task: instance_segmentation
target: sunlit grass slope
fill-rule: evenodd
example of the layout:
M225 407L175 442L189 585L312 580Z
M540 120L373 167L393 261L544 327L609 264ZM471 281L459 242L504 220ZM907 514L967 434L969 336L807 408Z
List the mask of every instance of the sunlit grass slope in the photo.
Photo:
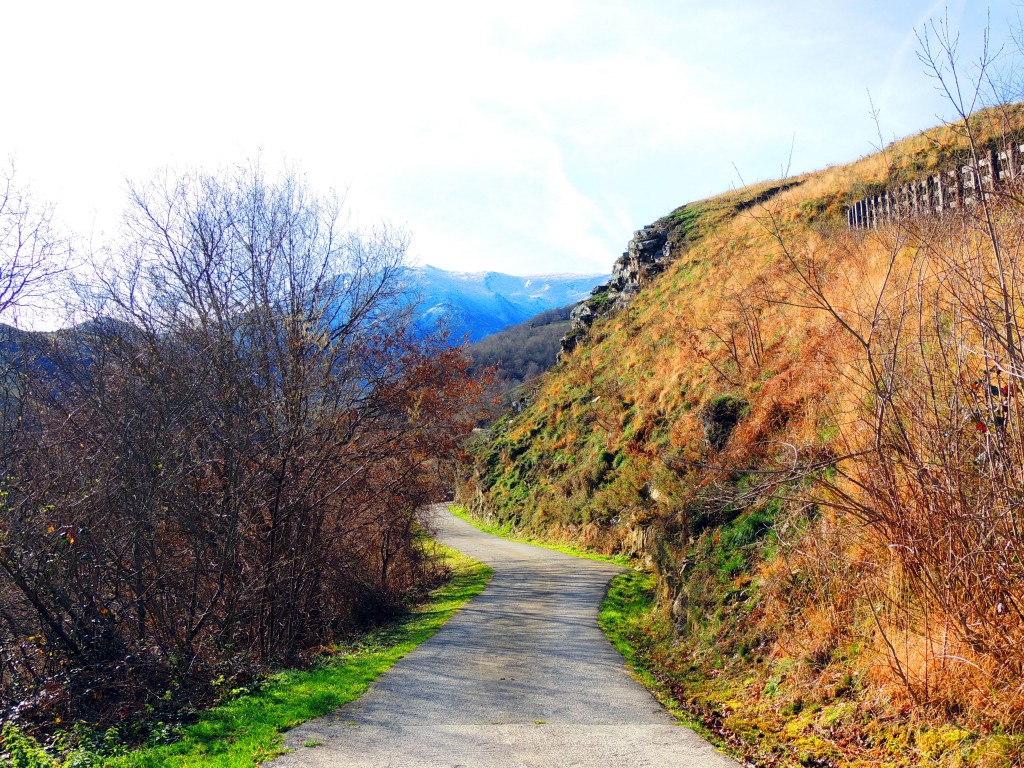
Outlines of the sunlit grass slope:
M831 477L830 461L860 448L862 415L870 408L857 341L835 316L813 305L795 267L809 267L843 317L867 317L889 286L909 246L894 232L848 232L844 206L860 196L964 162L969 149L961 130L943 126L904 140L859 161L788 179L755 185L678 208L666 217L676 260L624 309L601 317L577 350L545 376L525 412L499 421L476 446L459 498L474 514L506 529L634 558L656 575L644 623L633 617L619 639L632 637L648 675L655 675L685 709L763 759L818 765L1012 765L1023 757L1017 703L988 706L974 683L945 679L947 690L919 699L902 682L892 659L912 660L919 636L898 635L905 648L891 649L896 620L878 611L901 575L884 540L814 496L815 481ZM1024 119L1020 106L984 112L972 125L982 146L1021 136Z

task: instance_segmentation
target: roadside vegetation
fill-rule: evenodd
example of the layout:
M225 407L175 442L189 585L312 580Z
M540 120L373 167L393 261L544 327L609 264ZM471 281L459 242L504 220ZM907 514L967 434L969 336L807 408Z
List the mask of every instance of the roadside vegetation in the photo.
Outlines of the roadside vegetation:
M56 230L50 213L10 186L0 205L0 310L8 320L34 304L68 319L67 328L49 333L5 332L0 359L0 715L8 751L17 731L43 743L60 743L81 728L141 742L252 685L273 669L306 667L327 648L402 614L410 598L439 574L437 560L421 540L419 510L448 493L452 455L474 425L485 384L468 375L469 360L440 333L424 335L401 279L405 237L388 227L362 233L344 230L337 198L314 195L294 173L272 177L255 164L215 174L174 171L132 189L121 235L98 252L77 252Z
M515 532L510 524L499 525L473 517L465 508L457 505L453 505L448 508L455 516L473 525L481 531L513 541L534 545L582 558L614 563L625 567L629 563L628 558L622 555L609 555L596 552L591 549L583 549L565 541L553 541L542 538L532 537Z
M604 625L640 672L678 708L761 765L1011 767L1024 763L1024 584L1020 492L1024 471L1021 338L1024 274L1024 198L1020 178L974 192L975 202L941 216L906 217L873 230L848 231L844 206L869 192L982 160L991 151L1015 150L1024 141L1024 107L1009 103L981 110L958 100L961 120L897 142L855 163L738 190L677 210L666 225L696 210L667 270L643 288L628 307L598 319L573 354L546 376L524 412L497 421L464 475L459 498L471 514L507 531L629 557L652 577L620 576ZM940 25L929 56L954 96L955 57Z
M438 559L443 586L435 588L396 621L328 648L310 669L293 669L271 674L229 694L225 703L197 714L192 723L176 728L157 727L149 737L150 745L137 748L124 741L116 727L102 732L81 725L55 739L47 749L12 725L5 726L0 744L0 766L7 768L64 768L91 766L114 768L173 766L180 768L195 766L251 767L282 753L283 734L288 730L358 698L374 680L408 652L434 634L461 606L484 589L492 573L491 568L433 542L429 546Z

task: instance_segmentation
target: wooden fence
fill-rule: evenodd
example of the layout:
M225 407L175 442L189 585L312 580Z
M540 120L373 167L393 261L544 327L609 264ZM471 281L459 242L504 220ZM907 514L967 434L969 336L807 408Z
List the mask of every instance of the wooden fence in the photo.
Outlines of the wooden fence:
M910 216L933 215L977 204L981 190L987 192L1024 175L1024 144L1015 145L1004 150L987 150L980 154L976 164L968 164L952 169L943 170L914 181L894 186L859 200L847 208L848 226L853 229L872 228L884 223Z

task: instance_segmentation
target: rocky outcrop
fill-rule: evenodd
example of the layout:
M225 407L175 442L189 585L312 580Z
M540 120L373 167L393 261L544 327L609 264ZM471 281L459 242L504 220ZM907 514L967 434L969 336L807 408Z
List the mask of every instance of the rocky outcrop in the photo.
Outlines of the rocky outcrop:
M584 300L574 308L570 316L571 326L569 333L562 339L560 357L572 352L586 335L589 328L597 318L611 310L625 307L644 285L664 270L673 257L669 237L672 226L668 220L662 220L635 232L622 256L614 263L611 282L593 288L590 298Z
M636 232L630 241L626 250L613 266L613 278L607 287L616 294L615 303L617 307L625 306L644 284L663 271L671 259L671 253L668 241L669 226L659 222Z
M563 356L572 352L586 335L589 328L597 318L599 314L596 308L597 304L596 300L607 296L607 284L595 288L590 299L585 300L576 305L570 314L570 330L561 340L560 346L559 359Z

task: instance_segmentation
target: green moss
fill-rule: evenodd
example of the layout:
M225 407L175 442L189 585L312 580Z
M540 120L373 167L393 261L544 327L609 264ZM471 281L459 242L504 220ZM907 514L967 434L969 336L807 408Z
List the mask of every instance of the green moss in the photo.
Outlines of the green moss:
M946 725L921 731L916 736L916 744L924 755L933 759L939 758L948 753L965 751L973 739L973 734L965 729L950 725Z
M583 302L596 314L600 315L610 308L615 299L610 295L609 289L605 289L593 295ZM585 336L585 330L580 333Z

